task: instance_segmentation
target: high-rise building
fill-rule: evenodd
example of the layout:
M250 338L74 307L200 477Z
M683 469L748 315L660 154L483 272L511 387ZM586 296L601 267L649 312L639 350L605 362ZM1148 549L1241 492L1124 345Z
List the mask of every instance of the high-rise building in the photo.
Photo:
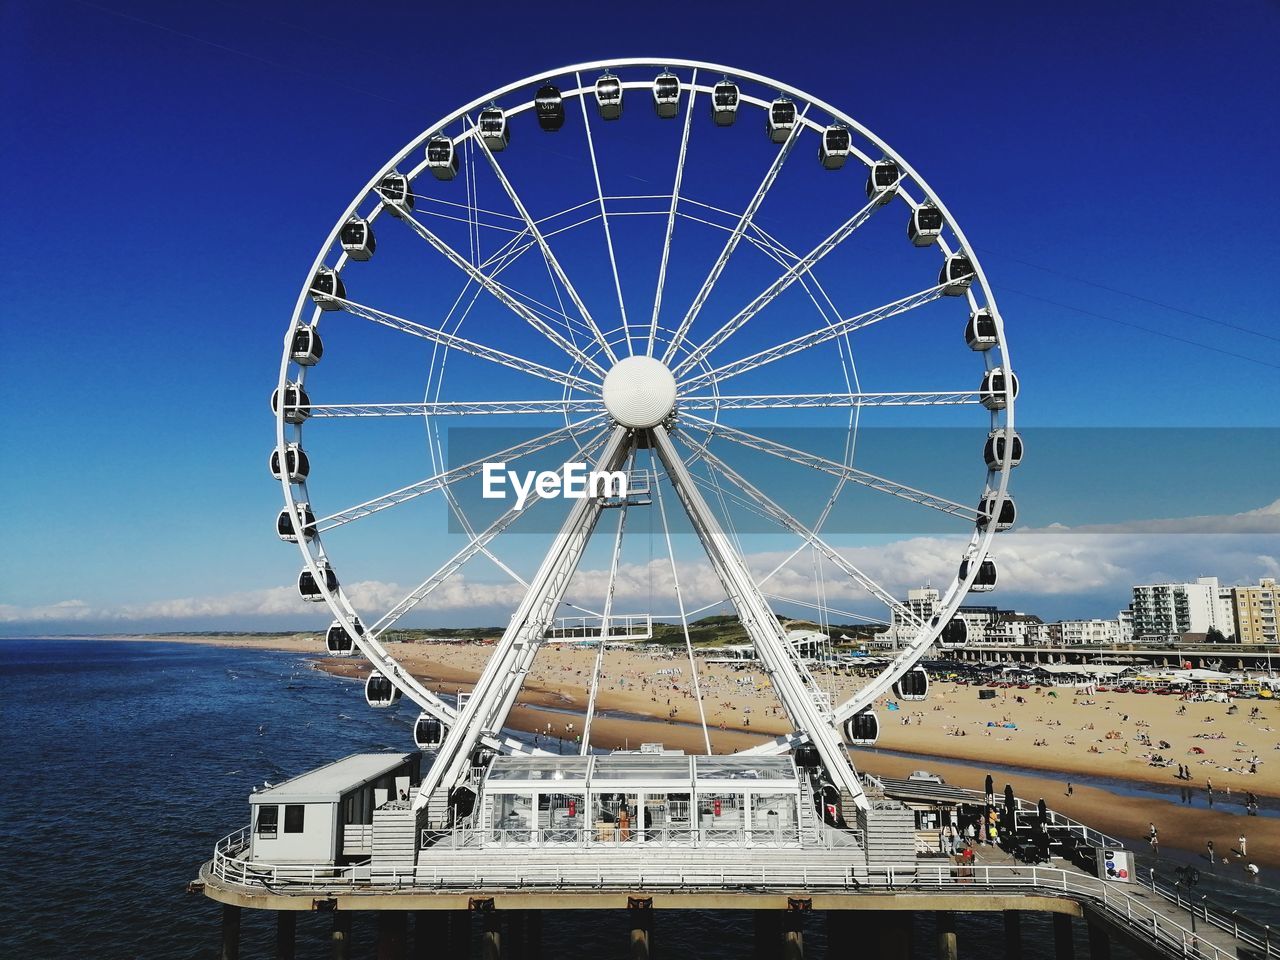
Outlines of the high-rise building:
M1242 586L1231 588L1234 610L1236 637L1240 643L1262 643L1275 644L1280 642L1277 624L1278 607L1280 607L1280 592L1274 578L1262 578L1256 586Z
M1207 633L1210 628L1216 628L1226 634L1235 632L1234 623L1221 623L1223 613L1219 598L1220 586L1216 577L1201 577L1194 583L1170 583L1134 586L1132 603L1133 619L1133 638L1140 642L1169 642L1178 640L1185 633Z

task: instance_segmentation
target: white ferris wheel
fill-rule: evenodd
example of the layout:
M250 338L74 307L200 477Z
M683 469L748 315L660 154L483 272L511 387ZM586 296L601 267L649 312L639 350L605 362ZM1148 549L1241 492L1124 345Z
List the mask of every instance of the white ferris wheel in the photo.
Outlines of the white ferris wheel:
M273 406L278 430L270 465L285 495L277 533L302 549L301 595L330 606L329 653L361 653L373 663L365 694L372 707L409 699L422 708L414 738L436 754L417 801L461 782L479 752L531 752L503 727L542 643L569 634L598 644L582 747L586 752L606 639L646 639L656 618L690 622L670 530L695 533L708 571L745 629L795 732L747 752L782 753L804 747L856 804L866 803L846 746L874 742L878 727L871 705L889 689L920 700L928 684L919 662L931 645L964 643L964 621L953 618L968 593L995 588L991 538L1015 520L1007 482L1023 451L1013 423L1017 389L999 310L974 251L941 199L894 149L838 108L768 77L699 61L640 59L589 62L518 80L449 113L406 144L356 195L320 247L288 327ZM465 573L476 567L506 578L515 608L469 699L455 708L400 667L381 639L432 595L482 590ZM794 603L824 616L834 592L852 592L914 633L870 684L836 697L781 624L775 609ZM831 545L831 530L847 521L909 530L917 513L957 536L954 576L932 616L922 617ZM550 459L625 474L628 494L486 502L476 496L485 463L544 464ZM748 514L773 528L765 567L743 548L736 520ZM818 594L807 601L783 594L786 571L810 561ZM924 417L967 438L959 459L915 429ZM446 517L464 542L456 552L438 549ZM653 592L653 570L664 570L665 594ZM395 597L371 582L406 584Z

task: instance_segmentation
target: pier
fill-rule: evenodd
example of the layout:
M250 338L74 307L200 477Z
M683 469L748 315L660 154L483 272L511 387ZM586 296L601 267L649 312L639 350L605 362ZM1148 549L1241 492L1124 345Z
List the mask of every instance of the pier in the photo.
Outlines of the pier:
M382 960L423 956L407 931L410 914L417 939L465 957L477 932L485 960L537 956L543 911L626 911L629 957L646 958L661 935L663 913L678 910L750 911L757 957L803 960L805 918L822 913L831 936L877 944L877 956L897 960L910 956L910 921L917 913L935 915L938 960L956 960L966 952L954 929L956 913L999 913L1004 919L1006 957L1021 957L1021 916L1033 913L1053 916L1056 960L1073 960L1073 926L1085 924L1091 960L1109 960L1112 942L1124 944L1141 956L1227 960L1280 956L1267 928L1210 906L1148 876L1117 883L1094 875L1090 854L1120 848L1119 842L1063 815L1017 797L1006 811L1000 845L975 845L972 858L944 855L928 841L932 831L906 830L910 851L886 858L884 836L901 848L901 834L863 815L854 829L833 828L802 804L794 834L759 837L728 829L680 834L658 829L601 835L595 830L547 833L498 828L423 829L403 864L374 856L351 863L273 863L253 859L250 826L224 837L189 888L221 904L223 960L238 959L241 910L263 910L277 913L276 958L292 958L297 912L332 913L332 957L353 957L351 916L368 911L378 916L376 955ZM873 808L883 807L890 823L910 822L908 804L991 806L984 794L944 786L867 778ZM1047 863L1027 863L1023 841L1038 829L1052 839L1055 856ZM394 773L402 768L403 757L389 755L384 765ZM317 771L296 780L312 790Z

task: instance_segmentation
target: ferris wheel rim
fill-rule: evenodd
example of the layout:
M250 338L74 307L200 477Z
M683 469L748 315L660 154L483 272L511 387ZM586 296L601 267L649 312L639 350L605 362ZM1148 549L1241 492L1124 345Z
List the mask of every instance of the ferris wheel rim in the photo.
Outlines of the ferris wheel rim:
M997 329L996 349L983 354L988 372L993 368L991 353L997 353L1004 372L1013 370L1004 331L1003 320L979 259L945 204L908 162L869 129L838 108L797 88L757 73L703 61L665 58L615 58L586 62L538 73L490 92L445 117L416 136L369 181L338 220L311 267L299 296L287 332L277 388L282 401L290 381L289 345L304 316L310 280L323 265L334 246L343 224L357 211L383 177L397 169L404 159L444 128L485 104L539 83L589 71L647 67L704 70L769 87L827 113L832 118L849 126L900 166L904 182L908 180L921 190L923 200L937 206L955 237L958 250L966 252L972 265L974 283L982 290L984 306L990 311ZM328 561L320 536L314 537L314 554L300 536L298 540L308 568L322 589L326 602L339 621L348 622L359 617L340 587L331 593L325 584L319 565ZM952 613L961 604L977 574L979 563L974 561L964 582L958 576L947 590L943 602L944 611ZM991 523L971 534L965 555L979 561L988 555L997 524ZM1006 450L1005 466L996 472L994 494L997 510L1006 498L1010 472ZM289 441L283 401L277 414L276 449L283 455ZM299 501L294 497L294 486L285 472L281 480L286 508L294 516ZM1014 434L1014 396L1009 394L999 426ZM681 81L681 93L709 92L713 87ZM443 705L431 694L430 707L413 694L425 691L402 691L429 711ZM578 95L584 103L590 86L562 91L566 100ZM530 109L533 101L506 110L510 115ZM946 237L939 237L939 246L946 256L952 253ZM333 269L339 273L349 258L342 252ZM803 121L808 129L822 130L815 121ZM312 310L313 323L321 312L318 306ZM369 220L381 214L382 207L376 207ZM362 647L362 651L376 665L378 661ZM634 82L623 87L642 87L644 83ZM993 411L992 426L996 428L997 418ZM972 289L966 296L974 304ZM719 382L712 384L718 396ZM904 194L909 205L917 205ZM414 174L423 172L420 163Z

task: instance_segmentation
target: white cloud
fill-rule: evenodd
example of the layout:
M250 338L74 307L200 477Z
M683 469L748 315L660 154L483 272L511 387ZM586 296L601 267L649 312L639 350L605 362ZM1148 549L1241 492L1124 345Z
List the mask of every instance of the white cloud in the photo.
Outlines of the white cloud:
M998 536L992 554L999 570L1000 588L988 603L1012 593L1032 613L1073 598L1113 603L1127 594L1130 584L1182 580L1213 574L1226 583L1251 582L1262 576L1280 576L1280 537L1258 530L1280 529L1279 502L1240 514L1148 521L1071 529L1058 525ZM290 585L205 597L183 597L140 604L98 605L75 599L34 606L0 605L0 624L113 630L131 624L168 624L172 630L186 623L313 624L328 618L326 607L305 602ZM954 578L966 537L918 536L881 544L840 549L848 560L895 596L923 584L946 585ZM439 614L438 620L476 625L503 623L525 590L518 582L477 582L459 574L438 587L407 622L430 621L420 613ZM614 610L620 614L648 611L669 615L676 610L670 562L664 558L620 567ZM688 611L725 599L725 593L708 562L680 561L678 569L682 594ZM357 581L344 586L355 608L371 619L400 600L411 586L379 581ZM766 592L806 600L815 599L811 554L804 550L767 582ZM884 609L827 563L824 590L830 606L880 616ZM570 584L567 599L594 610L602 606L607 570L580 570ZM783 552L751 552L747 563L761 577L787 557ZM1115 610L1104 607L1094 614L1111 616Z

